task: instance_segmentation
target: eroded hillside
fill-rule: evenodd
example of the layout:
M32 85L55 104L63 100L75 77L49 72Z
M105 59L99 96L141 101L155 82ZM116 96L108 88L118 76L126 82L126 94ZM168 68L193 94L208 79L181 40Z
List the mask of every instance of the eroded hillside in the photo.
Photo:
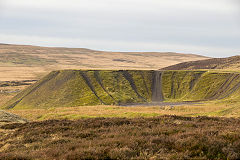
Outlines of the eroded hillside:
M54 71L10 100L4 107L9 109L14 108L39 108L80 106L87 105L99 105L103 104L108 105L121 105L141 103L150 103L153 101L181 102L186 101L207 101L218 100L232 102L240 101L240 73L224 72L190 71L161 71L123 70L64 70L62 71ZM159 95L157 101L155 94ZM155 74L160 72L162 74Z

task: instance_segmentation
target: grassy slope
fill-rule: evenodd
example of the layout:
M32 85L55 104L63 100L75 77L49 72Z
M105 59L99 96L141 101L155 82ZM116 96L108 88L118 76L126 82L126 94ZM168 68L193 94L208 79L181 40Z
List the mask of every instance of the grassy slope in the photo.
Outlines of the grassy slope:
M9 108L35 108L64 107L87 105L112 104L140 103L151 101L151 90L150 86L152 79L152 72L144 71L129 71L135 85L138 93L142 97L139 97L130 84L130 82L123 76L122 71L103 71L99 72L99 76L103 85L102 87L93 73L98 71L88 71L68 70L63 71L59 71L53 72L44 78L15 97L5 105ZM83 74L88 78L91 85L92 89L88 86L88 84L82 75ZM147 83L146 87L141 87L145 85L144 81Z
M225 72L203 71L165 71L163 77L163 87L164 95L167 101L192 101L215 100L219 100L229 102L234 99L239 102L239 96L236 96L240 89L236 86L239 84L240 80L238 77L238 73ZM235 87L236 91L232 92ZM234 77L238 78L233 79Z
M142 103L151 102L152 89L153 71L121 71L107 70L103 71L85 70L65 70L61 71L57 71L53 72L32 86L28 88L16 96L3 107L8 108L14 108L18 109L35 108L67 107L81 106L86 105L100 105L102 104L113 105L135 103ZM164 71L162 78L163 92L166 101L210 101L231 103L232 102L239 102L240 96L239 97L240 77L238 73L228 72L198 71Z

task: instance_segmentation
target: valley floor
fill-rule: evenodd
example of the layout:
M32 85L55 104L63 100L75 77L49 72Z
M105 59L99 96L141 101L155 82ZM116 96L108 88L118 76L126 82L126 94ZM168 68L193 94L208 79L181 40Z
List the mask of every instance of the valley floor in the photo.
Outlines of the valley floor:
M134 106L129 107L125 106L91 106L69 107L65 107L42 109L21 109L7 110L7 111L18 115L22 117L31 121L39 121L53 119L57 119L61 120L62 119L75 120L85 118L99 118L97 117L112 118L116 117L125 118L151 117L155 117L165 115L191 116L192 117L200 116L223 117L236 117L234 118L240 117L240 106L237 104L231 105L223 104L207 103L205 104L186 105L176 106L168 106L170 105L162 106Z

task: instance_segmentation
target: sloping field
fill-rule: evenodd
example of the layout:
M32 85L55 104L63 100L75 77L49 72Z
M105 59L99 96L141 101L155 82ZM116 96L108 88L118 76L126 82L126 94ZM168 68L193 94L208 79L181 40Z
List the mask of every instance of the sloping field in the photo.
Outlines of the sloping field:
M240 99L240 73L222 72L192 71L163 71L119 70L64 70L62 71L56 71L52 72L48 75L16 96L2 107L7 109L16 108L22 109L31 108L68 107L90 105L99 105L103 104L108 105L123 105L144 103L159 102L163 101L172 102L194 101L192 102L219 100L230 103L238 102Z
M0 44L0 81L11 81L22 80L37 79L41 78L45 75L54 70L71 69L140 69L142 70L157 69L182 62L190 61L207 59L207 57L191 54L174 53L166 52L115 52L97 51L88 49L80 48L56 48L32 46L20 45L8 45Z
M209 69L222 69L235 70L239 70L240 68L240 56L232 56L234 57L224 58L215 58L204 60L193 61L180 63L175 65L169 66L162 69L163 70L184 70Z

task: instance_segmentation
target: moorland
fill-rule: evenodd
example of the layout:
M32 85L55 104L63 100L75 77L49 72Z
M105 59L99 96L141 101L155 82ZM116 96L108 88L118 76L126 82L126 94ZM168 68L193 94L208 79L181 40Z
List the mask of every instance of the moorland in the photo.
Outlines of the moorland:
M240 107L240 73L239 68L240 60L239 56L217 59L191 54L144 52L105 52L86 49L56 48L16 45L10 45L0 44L1 57L0 105L4 112L0 112L0 117L6 117L0 123L0 159L144 159L240 159L239 151L240 147L239 141ZM17 117L15 124L13 117ZM25 121L20 124L19 119ZM9 115L11 120L6 120Z

